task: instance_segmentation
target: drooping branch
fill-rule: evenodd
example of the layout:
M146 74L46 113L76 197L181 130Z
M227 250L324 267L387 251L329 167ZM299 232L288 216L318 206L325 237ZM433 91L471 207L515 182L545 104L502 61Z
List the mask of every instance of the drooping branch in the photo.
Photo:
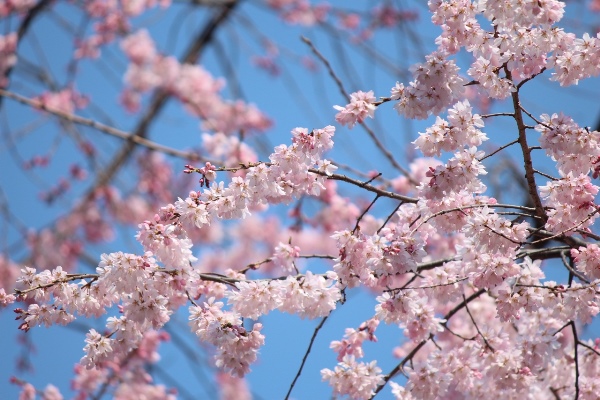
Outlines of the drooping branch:
M304 355L299 368L293 380L285 397L285 400L289 399L289 397L296 383L302 372L302 371L315 340L320 330L329 316L327 316L322 318L320 322L315 329L311 338L307 349Z
M37 4L28 11L25 16L21 22L17 31L17 46L18 46L36 18L41 15L42 11L53 2L50 0L40 0ZM3 75L7 80L9 78L15 66L11 66L5 71ZM0 95L0 109L2 106L3 99Z
M149 128L166 104L171 95L165 90L157 90L154 94L144 114L138 122L129 139L121 148L109 163L107 168L98 173L98 177L91 188L88 191L85 198L91 198L96 189L104 186L111 180L131 154L136 145L134 137L146 138L149 133ZM215 11L212 17L200 32L191 42L190 46L181 60L182 63L192 64L197 61L201 54L212 39L219 26L226 21L228 17L239 3L239 0L226 3Z
M136 144L161 153L194 162L215 162L203 158L197 153L193 152L183 151L156 143L142 136L126 132L93 120L46 106L43 102L37 101L7 90L0 89L0 98L9 98L18 102L49 113L67 121L86 126L107 134Z
M411 176L409 172L396 161L392 154L383 144L376 135L364 122L360 122L360 125L364 128L368 135L379 150L391 164L391 165L406 177L408 178L411 183L415 186L419 184ZM305 37L302 37L302 41L307 44L318 59L322 61L328 71L329 74L335 82L346 101L350 101L350 96L345 89L341 80L336 74L328 60L323 56L309 39Z

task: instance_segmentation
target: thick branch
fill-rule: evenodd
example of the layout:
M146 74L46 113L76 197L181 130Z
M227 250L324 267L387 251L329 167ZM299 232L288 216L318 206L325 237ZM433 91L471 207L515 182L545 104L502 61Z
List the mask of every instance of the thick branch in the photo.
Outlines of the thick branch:
M517 90L512 93L513 108L515 112L514 114L514 118L517 124L519 135L518 141L523 155L525 173L525 177L527 181L528 190L536 210L536 215L546 221L547 219L542 203L537 190L537 186L535 181L533 163L531 156L531 150L528 145L526 134L527 134L520 103L519 95L519 91ZM512 80L511 71L507 68L505 69L508 80Z

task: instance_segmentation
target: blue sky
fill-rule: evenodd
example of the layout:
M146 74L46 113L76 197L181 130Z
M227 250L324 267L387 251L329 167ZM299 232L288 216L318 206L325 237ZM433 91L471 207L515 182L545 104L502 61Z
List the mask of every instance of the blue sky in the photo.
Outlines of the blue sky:
M267 151L260 154L263 160L274 145L289 142L289 131L297 126L316 128L335 123L333 105L346 103L321 65L317 73L308 72L300 65L299 58L311 54L299 38L305 34L332 63L349 90L374 90L376 96L385 96L400 77L389 73L375 57L364 57L364 50L348 48L346 58L340 58L337 42L321 30L313 31L301 27L287 28L254 1L243 4L240 10L265 36L280 44L285 67L281 76L276 78L256 69L249 60L258 52L252 30L242 29L245 20L236 17L218 35L218 40L233 64L245 98L254 103L276 122L262 142ZM266 343L249 379L250 388L260 399L282 398L287 391L318 321L304 321L294 316L273 313L262 320ZM35 171L37 178L23 172L4 142L0 148L0 185L14 214L18 215L25 226L40 227L54 220L86 187L89 182L74 187L70 196L51 206L39 202L40 180L47 189L67 172L75 152L71 141L63 140L57 148L51 166L45 170ZM105 317L97 321L82 321L72 327L34 328L27 335L37 350L29 357L36 371L17 375L42 389L49 382L59 387L68 397L73 365L81 358L84 338L83 327L103 328ZM373 315L374 299L361 291L351 290L346 303L329 318L316 341L304 372L293 393L292 398L328 398L330 387L320 379L320 369L335 367L335 353L329 349L329 341L342 338L345 327L355 327ZM90 96L94 106L101 108L101 115L91 107L81 113L128 131L135 125L138 117L127 114L116 102L125 60L117 46L110 46L102 63L85 60L80 63L76 89ZM594 126L600 114L598 98L599 80L590 80L577 87L562 90L557 83L537 78L523 90L523 105L536 115L564 111L582 125ZM74 22L77 15L71 5L59 5L54 14L41 18L22 48L23 58L48 67L60 85L67 81L66 67L72 50L71 38L58 26L59 17ZM214 397L202 389L204 379L211 381L210 372L201 363L189 361L175 341L181 339L201 357L206 357L187 331L187 316L185 312L175 315L170 327L174 341L163 346L162 359L156 371L156 380L172 387L168 377L185 382L192 397ZM382 32L369 44L403 71L431 50L438 28L432 28L424 7L416 5L423 20L411 25L422 45L408 32ZM25 131L17 144L25 158L44 152L57 142L59 124L5 98L0 117L2 131L20 129L39 122L40 126L31 132ZM134 27L145 27L156 34L158 49L180 55L185 47L185 38L194 34L202 24L203 16L187 13L180 3L168 12L157 10L134 21ZM396 176L358 127L351 131L338 126L331 158L364 171L379 170L389 179ZM171 101L151 129L150 137L160 143L177 148L187 148L199 145L201 132L197 122ZM406 141L431 124L431 120L414 122L400 119L389 103L376 110L377 121L368 121L399 161L412 153L413 146ZM0 311L0 398L14 398L17 392L7 378L15 374L14 361L24 349L16 344L19 336L12 312ZM398 363L389 352L403 340L402 329L381 324L377 334L379 343L365 345L366 361L377 359L385 374ZM513 140L514 128L509 119L496 119L484 129L494 144L500 145ZM121 142L85 127L83 135L103 150L103 161ZM18 66L10 89L28 96L38 94L41 89L30 77L20 75ZM92 248L87 252L98 259L102 252L122 251L141 252L130 241L122 240ZM19 244L23 237L13 228L3 224L3 249L17 248L9 254L17 260L24 255L14 244ZM225 76L217 53L212 47L202 58L202 64L215 76ZM568 24L580 30L593 17L578 10L568 16ZM347 186L339 185L341 194L349 196L356 192ZM598 333L597 324L582 336L595 337ZM234 85L230 82L223 94L231 99ZM493 105L493 111L508 111L508 104ZM356 1L352 7L363 10L368 1ZM126 182L134 176L124 171L119 178ZM177 170L183 170L183 160L173 160ZM378 396L383 399L390 397L389 388ZM465 66L466 57L459 55L459 64ZM553 172L552 162L542 165ZM514 158L518 155L509 150L505 153ZM340 1L331 1L333 5L347 4Z

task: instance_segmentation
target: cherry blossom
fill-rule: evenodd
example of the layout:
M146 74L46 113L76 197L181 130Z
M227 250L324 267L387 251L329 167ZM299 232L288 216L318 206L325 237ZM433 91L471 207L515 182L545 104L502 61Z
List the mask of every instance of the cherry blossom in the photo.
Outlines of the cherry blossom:
M555 114L551 116L545 114L541 116L541 124L536 126L536 130L542 133L540 143L550 157L557 162L557 167L559 171L563 176L570 173L577 174L587 174L600 155L599 137L600 133L583 128L578 127L576 123L568 116Z
M322 380L328 380L335 394L346 395L354 399L363 399L371 397L374 393L374 389L382 382L381 368L377 367L375 360L369 363L357 362L354 356L346 355L334 370L325 369L321 370Z
M374 334L380 322L376 319L372 319L361 324L358 330L347 328L344 337L343 341L332 341L330 347L339 354L337 358L341 363L346 355L352 355L358 358L362 358L364 354L362 347L362 343L366 340L377 342L377 339Z
M215 302L212 297L203 307L194 306L190 308L190 325L192 329L200 339L214 345L217 349L215 360L216 366L239 377L249 372L249 366L256 360L258 348L264 343L264 337L260 332L262 324L258 323L254 324L253 328L249 333L242 325L238 313L222 311L223 302Z
M446 53L439 51L426 56L426 62L411 67L414 80L407 86L398 82L391 91L391 99L398 101L394 107L399 113L407 118L416 119L424 119L432 113L437 114L441 112L454 101L458 99L464 88L465 80L457 74L459 70L454 61L446 59Z
M577 269L582 272L586 275L593 279L600 279L600 263L597 261L600 260L598 256L600 253L600 248L595 244L589 244L588 246L577 249L572 249L570 254L574 257Z
M552 80L569 87L599 74L599 35L582 34L562 21L567 4L559 1L429 0L428 9L438 36L410 68L386 79L390 97L376 96L376 89L346 91L344 78L310 40L305 40L316 58L307 63L322 62L347 102L327 118L349 128L392 112L395 119L429 119L421 133L413 129L401 149L383 137L385 130L367 128L347 166L339 157L345 138L334 144L335 126L291 128L287 139L271 143L261 135L274 125L262 108L245 99L234 68L220 78L211 61L198 63L199 54L176 58L151 28L144 29L137 19L155 6L169 7L169 1L86 2L80 10L93 23L77 41L66 85L49 84L28 97L15 93L26 87L10 70L31 62L18 51L24 28L0 37L0 75L1 99L17 101L36 110L38 117L56 116L82 158L68 165L68 176L41 193L48 206L69 201L72 211L37 229L22 229L8 206L1 209L20 233L26 257L10 249L0 257L0 309L12 309L23 334L39 326L68 325L77 319L103 321L81 337L82 353L71 384L77 398L101 397L105 391L117 399L146 398L174 399L177 392L153 381L150 367L160 361L159 344L182 333L176 319L185 313L193 342L209 354L222 399L251 398L247 381L268 339L272 314L285 313L317 324L296 377L300 376L323 324L332 322L358 291L372 299L367 314L351 326L334 326L338 336L328 343L338 360L318 367L333 396L367 400L388 389L396 399L562 398L599 399L600 344L586 328L600 315L600 252L597 229L600 164L600 132L580 125L576 118L551 110L541 98L532 114L524 98L531 81ZM402 27L418 15L389 4L375 5L368 12L302 0L266 0L263 8L287 24L331 30L371 56L381 57L373 39L378 30ZM114 95L140 124L130 134L81 116L96 108L78 84L80 59L114 51L125 61L117 76L125 83ZM154 141L148 125L169 98L196 127L197 146L186 152ZM124 161L116 158L104 172L104 150L71 126L79 125L124 139L123 155L138 145L134 183L122 184L114 175ZM307 61L257 30L258 54L240 38L239 47L250 62L280 78L287 58ZM385 371L371 353L383 329L397 329L398 344L387 353L398 359ZM28 21L36 16L31 1L0 2L0 16ZM25 156L19 163L30 173L47 172L56 152L52 149ZM15 378L22 399L64 397L53 384L39 388ZM208 28L217 28L239 2L212 3ZM135 251L97 250L100 246L112 247L121 236L136 237ZM214 31L205 31L193 45L221 50ZM362 154L363 139L372 141L379 155ZM253 25L242 11L232 20L241 25ZM77 199L89 174L94 179L88 192ZM507 121L499 135L493 121ZM76 270L82 260L93 268Z
M590 177L582 174L578 176L570 173L567 176L559 180L550 182L547 185L540 187L540 195L546 200L546 204L551 208L548 212L548 220L547 225L548 229L554 232L564 232L571 235L574 229L585 229L592 224L597 217L597 209L594 203L595 196L598 192L598 186L591 183Z
M366 92L358 91L350 95L350 103L344 107L338 106L333 107L340 112L336 116L336 120L343 125L347 125L350 129L357 123L362 123L366 117L374 118L374 113L376 108L373 104L376 100L372 91Z
M453 108L449 109L449 121L445 121L437 117L435 125L427 129L426 133L420 133L419 138L413 143L427 156L440 155L442 151L454 151L460 147L465 146L479 146L484 141L488 139L486 135L477 129L484 126L482 119L478 114L472 115L469 102L467 101L456 103Z
M275 253L273 258L273 262L278 266L282 268L285 272L292 272L296 268L294 265L294 261L300 254L300 248L297 246L293 246L293 247L289 244L280 243L275 249Z

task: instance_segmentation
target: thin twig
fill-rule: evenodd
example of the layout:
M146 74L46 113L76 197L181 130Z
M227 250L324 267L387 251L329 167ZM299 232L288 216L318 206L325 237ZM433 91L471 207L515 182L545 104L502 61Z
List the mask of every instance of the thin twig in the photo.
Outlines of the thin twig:
M552 127L548 125L543 123L539 120L536 118L521 105L519 105L520 109L521 110L530 118L535 121L538 125L541 125L549 129L552 129Z
M407 355L394 369L383 378L384 382L378 386L374 392L374 395L369 399L372 399L382 390L392 377L396 375L400 371L401 371L406 363L410 361L419 350L428 342L431 337L422 341L409 353Z
M490 157L504 149L514 144L516 144L520 141L517 139L500 147L491 153L479 159L480 162Z
M571 266L569 260L567 260L566 251L562 251L560 254L563 264L569 271L572 274L578 278L583 282L587 283L588 284L591 282L583 276Z
M579 399L580 388L579 387L579 381L580 375L578 359L578 350L577 346L579 342L576 326L574 321L571 321L570 325L571 325L573 335L574 339L574 352L575 374L575 394L574 398L575 400Z
M306 361L311 350L317 335L320 330L330 315L324 317L315 329L312 336L308 347L305 353L300 366L295 376L285 397L285 400L289 399L291 393L296 382L300 376Z
M417 203L418 199L402 195L389 191L384 190L361 181L348 177L344 175L336 174L328 175L324 172L312 168L308 171L314 173L325 176L329 179L337 180L349 183L384 197L390 198L403 201L409 203Z
M560 179L553 177L550 175L536 169L533 169L533 171L539 175L543 176L551 180L552 181L556 181Z
M22 296L32 291L48 288L61 283L66 283L81 279L91 279L91 281L86 284L86 286L91 284L99 278L99 274L67 274L67 278L56 280L46 284L40 285L26 289L22 290L14 288L15 295Z
M573 292L585 290L593 288L596 293L600 293L596 288L597 284L590 285L586 286L570 287L565 288L565 287L561 285L557 286L550 286L530 284L521 284L517 283L515 286L517 287L532 288L546 289L547 290L558 292L558 293Z
M494 348L490 345L486 338L480 330L477 324L466 303L466 299L464 295L463 293L462 297L465 302L465 309L467 312L472 322L476 329L478 334L481 336L486 346L487 347L493 352L495 352Z
M389 214L384 222L377 231L377 233L378 235L381 231L387 224L390 220L396 213L402 205L405 202L400 202L390 214Z
M381 151L391 164L395 168L405 176L406 176L410 183L416 186L420 184L411 177L410 173L395 160L392 154L381 142L370 128L363 121L359 123L365 130L378 149L380 151ZM315 55L325 66L329 74L335 82L338 88L347 101L349 102L351 98L347 91L345 89L342 82L335 72L327 59L323 56L309 39L302 36L301 40L309 46Z
M488 118L500 116L509 116L514 118L514 113L500 112L498 113L492 113L488 114L480 115L481 118Z
M128 140L152 150L191 161L209 161L202 158L199 154L192 152L188 152L179 150L156 143L143 137L120 130L93 120L46 106L43 102L28 98L0 88L0 97L4 97L9 98L18 102L54 115L64 120L89 127L101 132L124 140Z
M411 287L404 287L384 290L384 292L390 292L406 290L410 290L429 289L441 287L446 286L450 286L459 283L468 279L468 277L464 277L457 280L445 283L442 283L434 285L427 286Z
M546 69L546 67L544 67L537 73L536 73L529 77L524 79L519 83L516 85L517 90L521 88L524 84L533 79L537 76L543 73Z
M389 191L384 190L380 188L369 184L370 180L365 182L351 178L345 175L337 174L327 174L326 172L313 168L309 168L308 171L309 172L334 180L346 182L352 184L361 188L379 195L380 196L403 201L409 203L417 203L419 199L406 196ZM229 172L235 172L257 166L257 165L262 164L269 166L273 164L266 162L256 162L247 164L241 163L236 167L224 167L215 169L218 172L224 171ZM511 206L511 208L520 208L517 206Z
M314 45L311 40L303 36L302 35L301 40L310 47L311 50L315 55L325 66L330 76L335 82L343 97L348 101L350 101L350 96L344 87L342 82L333 69L327 58L322 55Z
M472 204L470 205L462 206L439 211L424 218L418 226L414 229L413 229L412 233L416 232L418 229L430 220L439 216L453 212L461 212L466 215L463 210L486 207L493 208L513 208L525 211L535 212L535 209L528 207L512 205L502 204ZM533 215L529 217L534 217Z
M551 335L554 336L560 332L565 328L571 324L571 321L569 321L560 328L554 333Z
M595 209L594 211L589 214L586 218L575 225L560 232L544 238L528 243L532 245L544 242L545 241L551 240L562 236L566 233L574 230L589 220L596 214L600 211L599 209ZM572 240L574 239L572 238L568 238Z
M585 343L581 341L578 341L578 344L588 349L594 353L598 356L600 356L600 352L597 350L593 348Z
M354 234L357 230L359 227L360 222L362 219L375 203L380 197L380 196L378 193L375 198L373 200L369 205L370 206L366 207L362 214L357 218L355 226L352 232Z
M190 295L188 290L185 291L185 292L188 299L195 307L199 307L198 305L195 301L191 296L192 295Z
M556 246L558 247L544 248L539 249L537 248L525 250L520 251L514 258L517 259L525 257L529 257L533 260L541 260L560 257L560 253L571 248L567 246Z

